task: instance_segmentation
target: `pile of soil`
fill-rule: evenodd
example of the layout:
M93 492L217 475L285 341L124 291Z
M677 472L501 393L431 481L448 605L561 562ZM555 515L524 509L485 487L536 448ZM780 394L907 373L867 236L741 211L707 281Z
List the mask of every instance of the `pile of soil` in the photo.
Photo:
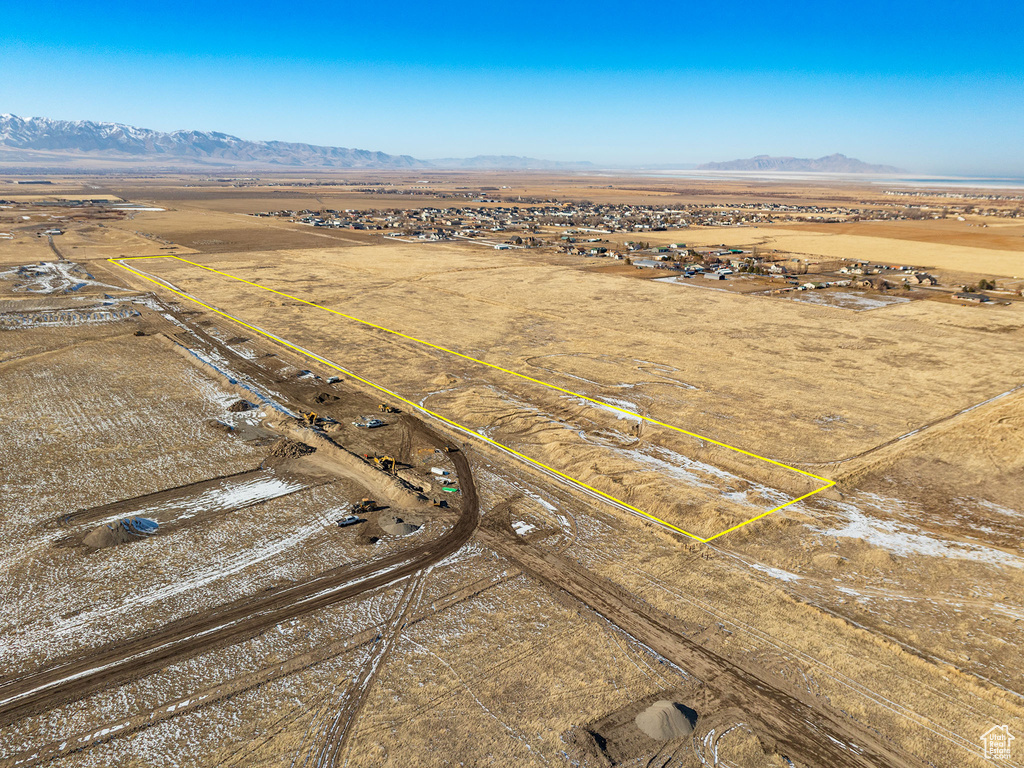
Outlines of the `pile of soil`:
M311 454L315 452L316 448L301 442L285 438L280 438L273 443L268 457L291 458L297 458Z
M458 380L456 377L450 374L440 374L432 379L430 383L435 386L443 387L455 384Z
M378 523L380 527L384 532L395 535L406 535L416 532L422 525L422 520L414 517L400 517L384 513L378 519Z
M330 393L320 392L313 400L318 404L327 404L334 403L340 399L336 396Z
M689 736L693 732L697 717L697 713L693 710L680 704L666 700L659 700L635 717L635 722L638 728L651 738L660 741L665 741Z
M249 411L257 408L257 406L248 400L242 399L231 405L228 409L229 412L237 413Z
M89 533L83 540L84 545L94 548L103 548L126 543L134 538L119 524L103 525L99 526Z

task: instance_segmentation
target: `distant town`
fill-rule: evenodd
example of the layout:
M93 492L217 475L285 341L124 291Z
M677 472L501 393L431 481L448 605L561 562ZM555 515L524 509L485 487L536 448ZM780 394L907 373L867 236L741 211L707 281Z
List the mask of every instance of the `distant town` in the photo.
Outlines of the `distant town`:
M990 280L943 285L938 276L912 264L873 263L867 260L812 258L760 247L692 246L681 240L664 245L643 241L644 233L684 232L689 227L739 227L792 222L844 223L857 221L964 220L965 215L1024 219L1024 211L973 205L908 205L889 208L758 203L718 204L680 207L525 199L511 202L476 192L472 205L446 207L301 210L280 210L251 214L257 217L274 217L309 226L369 231L398 242L468 241L497 250L544 249L585 258L608 259L639 270L662 270L672 280L744 281L722 288L750 294L773 295L830 288L851 288L883 294L894 292L904 298L928 298L977 304L1020 297L1021 290L1001 290ZM416 193L420 190L375 188L357 190L371 195ZM636 235L638 239L626 239L612 235Z

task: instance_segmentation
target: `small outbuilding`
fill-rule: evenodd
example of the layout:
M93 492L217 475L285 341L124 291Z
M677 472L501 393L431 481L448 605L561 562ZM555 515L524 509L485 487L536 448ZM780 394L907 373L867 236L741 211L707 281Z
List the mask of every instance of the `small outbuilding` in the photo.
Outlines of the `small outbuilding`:
M976 303L985 303L991 301L991 297L982 293L975 293L962 292L954 294L954 298L961 301Z

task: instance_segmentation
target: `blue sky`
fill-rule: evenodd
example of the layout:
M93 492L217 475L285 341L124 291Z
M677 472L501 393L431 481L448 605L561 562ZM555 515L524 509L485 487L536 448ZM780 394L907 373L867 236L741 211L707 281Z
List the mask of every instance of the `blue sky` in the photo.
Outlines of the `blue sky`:
M44 2L5 7L0 32L0 110L26 116L118 121L162 130L185 128L219 130L252 139L274 139L375 149L424 158L504 153L622 165L687 163L768 154L815 156L837 152L918 172L1024 176L1024 3L1018 2L734 2L478 2L246 3Z

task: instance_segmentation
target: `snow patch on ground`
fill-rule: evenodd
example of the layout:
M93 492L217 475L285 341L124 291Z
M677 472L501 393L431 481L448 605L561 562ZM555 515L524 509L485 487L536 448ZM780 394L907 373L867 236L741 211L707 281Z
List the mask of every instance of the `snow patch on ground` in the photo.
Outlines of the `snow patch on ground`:
M790 496L773 488L747 480L715 466L690 458L664 447L652 446L645 451L634 449L621 451L627 456L638 463L655 470L669 477L703 489L720 491L723 482L729 490L720 494L723 498L741 505L759 508L766 504L776 506L790 500ZM746 490L732 490L737 484L747 486Z
M801 580L803 577L793 573L777 568L772 567L757 563L750 565L754 569L765 573L774 578L787 582L793 582Z
M844 527L833 529L816 529L823 535L838 538L854 538L884 549L900 557L922 556L957 559L1015 568L1024 568L1024 557L981 545L939 539L922 532L918 527L908 523L877 519L864 514L858 506L852 503L836 501L826 501L845 521ZM867 494L876 505L881 498L874 494ZM886 500L901 504L900 499Z
M73 292L88 286L120 291L126 290L122 287L114 286L99 282L81 266L72 262L41 262L36 264L17 267L0 273L0 278L13 279L21 281L12 290L44 294Z
M987 500L975 499L968 499L964 500L959 500L961 508L968 507L972 505L985 511L1008 517L1024 517L1024 512L1000 505Z
M288 480L269 474L263 476L244 478L229 478L219 487L205 489L196 496L144 506L132 511L131 515L154 519L161 524L183 521L202 514L229 510L252 505L288 494L306 487L304 483L293 480ZM126 515L121 511L93 524L98 525L112 522Z
M638 406L634 403L630 401L616 398L604 397L603 401L612 405L629 410L637 413L639 410Z
M637 406L631 402L619 400L612 398L604 398L610 402L607 404L574 396L562 396L565 398L576 402L586 407L597 408L605 410L621 419L641 421L638 415L630 415L615 407L615 406L636 412Z
M903 297L879 295L878 297L872 297L860 294L844 292L799 291L785 294L785 298L813 304L860 311L875 309L891 305L910 302L909 298Z

